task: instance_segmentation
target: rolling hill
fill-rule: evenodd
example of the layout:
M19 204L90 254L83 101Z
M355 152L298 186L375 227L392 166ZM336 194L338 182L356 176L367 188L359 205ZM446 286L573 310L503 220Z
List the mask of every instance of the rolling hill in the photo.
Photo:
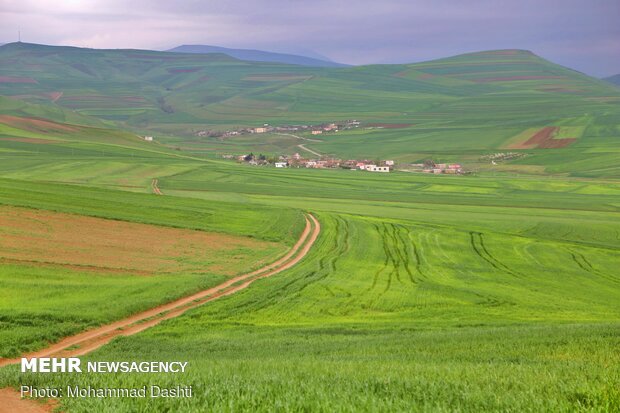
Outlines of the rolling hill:
M98 50L19 44L0 46L0 247L0 364L85 330L112 324L150 309L179 316L131 336L119 337L84 357L83 361L186 360L190 366L185 373L61 374L25 375L16 364L0 368L0 388L5 394L29 382L42 388L110 388L193 385L195 397L62 397L58 411L463 411L617 411L620 405L619 240L620 228L619 91L612 86L520 50L487 51L410 65L321 68L241 61L222 54L191 54L130 50ZM197 136L195 130L263 124L319 123L353 118L362 121L361 127L315 136L305 144L314 150L345 156L393 157L402 162L430 158L479 164L479 173L460 176L250 166L216 158L215 154L266 148L274 152L295 149L299 137L252 133L228 139ZM306 211L317 217L321 229L306 256L292 267L230 295L210 292L212 300L181 315L156 306L211 289L233 275L260 268L300 242ZM497 166L479 161L479 156L500 151L524 156ZM93 346L72 343L68 351L89 352ZM240 241L235 248L217 249L232 237ZM146 132L155 134L154 143L139 138ZM138 330L153 321L139 317ZM116 324L113 335L130 333Z
M604 78L603 80L614 84L620 86L620 74L617 74L612 76Z
M191 53L201 54L220 53L242 60L264 62L269 62L316 67L345 67L347 65L331 61L306 56L291 54L271 52L267 51L250 49L237 49L206 45L183 45L167 50L168 52Z
M620 126L620 91L605 82L550 62L525 50L502 50L473 53L416 64L380 65L340 68L322 68L238 60L223 54L196 54L130 50L100 50L13 43L0 47L0 94L29 102L53 104L86 116L95 117L138 132L159 134L162 140L183 147L189 141L196 150L240 153L250 150L261 150L260 139L251 141L195 139L195 131L207 128L221 130L255 125L311 124L356 119L366 123L395 124L401 128L364 128L323 137L311 147L322 153L343 157L384 157L406 162L433 159L474 163L485 154L507 150L527 153L527 157L511 163L509 168L498 169L521 173L550 173L589 176L617 176L619 172L614 148ZM525 144L544 128L552 128L553 134L537 146ZM279 138L273 138L270 150L277 151Z

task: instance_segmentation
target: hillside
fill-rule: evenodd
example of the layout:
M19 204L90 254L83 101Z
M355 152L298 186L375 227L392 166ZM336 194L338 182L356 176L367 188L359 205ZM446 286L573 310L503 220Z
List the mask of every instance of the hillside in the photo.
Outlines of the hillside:
M528 412L617 411L620 404L620 273L620 179L618 154L620 89L520 50L481 52L416 64L323 68L241 61L222 54L203 55L132 50L99 50L12 44L0 48L0 261L0 411L8 392L19 402L42 408L41 400L20 400L20 386L30 383L40 389L136 389L158 383L168 389L193 386L193 397L58 397L48 411L232 411L247 412L297 411ZM450 175L250 166L219 157L224 153L291 153L302 146L328 154L405 162L430 159L462 162L476 174ZM51 357L80 354L82 362L183 360L189 368L179 374L132 372L112 374L21 373L19 359L44 348ZM196 134L198 130L238 128L247 125L331 122L358 118L359 127L317 135L262 133L212 137ZM479 157L497 152L518 153L520 158L495 164Z
M316 67L345 67L346 65L330 61L318 59L306 56L291 54L270 52L261 50L247 49L237 49L206 45L183 45L167 50L168 52L191 53L201 54L220 53L242 60L264 62L269 62L289 64Z
M602 79L606 81L620 86L620 74L618 74Z
M591 176L616 176L620 174L614 150L620 125L620 91L607 83L555 64L524 50L504 50L473 53L422 63L402 65L377 65L341 68L322 68L238 60L222 54L194 54L131 50L98 50L13 43L0 47L0 94L32 102L51 104L143 133L159 134L162 140L183 147L190 146L195 150L241 153L262 148L259 139L196 139L195 131L207 129L224 130L256 125L311 124L354 119L367 123L394 124L400 128L366 128L324 136L311 147L321 153L344 157L389 157L405 162L431 159L472 163L476 168L489 169L484 165L478 165L478 159L485 154L507 150L527 153L528 157L494 169L520 173L549 173ZM537 145L527 145L528 140L545 128L552 128L553 134ZM269 152L289 149L278 136L270 138Z

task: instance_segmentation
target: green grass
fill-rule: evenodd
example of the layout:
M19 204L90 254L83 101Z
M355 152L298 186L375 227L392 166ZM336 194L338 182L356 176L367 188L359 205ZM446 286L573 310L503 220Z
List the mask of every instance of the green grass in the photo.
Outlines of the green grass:
M0 386L77 384L131 386L155 383L194 385L195 397L189 400L62 399L62 407L70 411L556 411L620 411L620 335L620 192L617 136L620 132L617 89L522 51L484 52L412 65L384 65L339 69L321 69L241 62L221 56L171 55L159 52L56 49L64 73L50 67L47 46L9 45L0 48L0 74L17 76L14 68L26 62L38 84L2 84L0 91L8 95L30 93L32 105L3 99L1 114L44 117L80 125L80 133L52 134L1 126L0 137L54 138L66 141L47 145L0 139L0 203L156 225L222 232L292 245L303 229L302 211L314 212L323 230L308 256L295 267L131 337L119 338L86 357L90 360L179 360L191 363L186 375L20 375L15 367L0 369ZM91 325L103 323L216 282L219 278L188 274L178 278L103 277L84 273L3 264L0 268L0 330L8 353L38 346ZM273 123L313 123L353 118L371 122L412 123L404 129L360 129L323 136L309 148L343 157L392 158L404 162L428 159L461 162L480 172L469 176L432 176L408 173L375 174L341 170L297 170L247 166L216 159L214 153L298 151L294 138L267 135L221 140L196 138L193 130ZM479 156L500 151L513 136L547 126L561 126L560 137L578 137L570 148L525 151L527 157L496 165L482 163ZM139 141L134 135L112 129L116 125L151 134L181 151ZM302 77L256 82L247 77L289 72ZM65 91L55 105L46 105L42 92ZM157 178L164 196L149 195L151 180ZM100 116L92 125L71 109ZM175 73L178 67L197 67L192 73Z
M527 51L513 50L480 52L415 64L366 66L347 68L316 68L270 63L244 62L216 54L203 55L127 50L100 50L45 46L19 43L0 47L0 73L4 76L32 77L38 83L1 83L0 93L35 103L30 106L4 98L0 103L6 113L24 116L43 116L69 123L122 126L143 134L155 135L159 141L197 153L245 153L250 151L289 154L298 150L291 139L244 137L221 140L197 137L194 132L204 129L224 130L244 126L321 123L357 119L362 121L413 124L411 128L344 131L324 136L310 147L323 153L345 158L363 158L374 157L409 162L431 159L463 163L470 169L478 169L477 158L501 149L509 138L532 128L561 125L560 137L579 137L578 141L567 148L523 151L531 155L507 167L501 165L490 170L597 177L620 177L614 148L620 128L620 90L612 85L549 62ZM50 95L61 91L63 95L50 106ZM250 81L258 76L272 81ZM178 72L190 68L193 72Z
M120 411L145 409L166 410L268 411L277 410L348 411L402 410L415 411L613 411L620 406L618 356L618 274L613 271L619 252L487 233L469 233L462 230L392 224L372 219L320 214L323 231L310 256L292 270L256 283L249 289L197 309L136 336L119 339L91 355L87 360L190 360L188 372L180 377L165 375L18 375L14 369L4 369L4 383L26 382L36 385L126 386L192 384L196 396L192 400L66 399L64 406L71 411L89 411L107 408Z

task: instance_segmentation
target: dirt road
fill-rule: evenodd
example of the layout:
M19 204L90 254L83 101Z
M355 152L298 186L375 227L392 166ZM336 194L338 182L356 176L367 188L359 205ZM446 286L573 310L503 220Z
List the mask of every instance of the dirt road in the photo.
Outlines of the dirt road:
M303 144L299 144L298 147L303 150L311 153L321 158L322 154L308 148Z
M163 195L163 194L159 188L158 185L158 179L153 179L152 182L151 186L152 186L153 193L157 195Z
M308 252L320 233L320 224L313 215L309 214L306 217L306 226L300 238L287 254L278 260L266 266L252 272L232 278L223 283L211 288L134 315L127 318L68 337L39 351L23 355L21 357L67 357L84 355L106 344L118 336L127 336L137 333L157 324L164 320L179 316L188 310L199 306L214 299L231 294L247 287L255 280L276 274L297 264ZM12 359L0 359L0 367L21 362L19 357Z
M229 295L246 288L255 280L271 276L292 267L305 257L316 240L320 232L320 224L312 214L307 214L305 229L296 244L283 257L268 265L252 272L235 277L217 286L211 288L140 313L119 321L106 325L66 338L59 342L39 351L23 355L23 357L68 357L84 355L106 344L118 336L127 336L135 334L168 319L176 317L191 309L223 296ZM41 413L50 412L55 404L41 404L33 400L21 399L20 394L11 388L0 389L0 413L19 412ZM0 367L21 362L19 357L14 359L0 359Z
M274 133L277 135L294 137L295 138L311 142L324 142L321 140L308 138L292 134L288 133Z
M36 402L35 400L22 399L20 393L10 388L0 389L0 413L47 413L52 412L56 403L52 402L44 404Z

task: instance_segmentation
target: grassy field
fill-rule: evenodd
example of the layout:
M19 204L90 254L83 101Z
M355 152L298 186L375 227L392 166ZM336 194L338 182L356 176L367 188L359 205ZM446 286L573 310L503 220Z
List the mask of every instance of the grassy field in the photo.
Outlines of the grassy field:
M1 83L0 92L24 100L0 99L0 210L76 217L79 222L112 221L123 229L135 226L161 234L199 233L242 238L263 248L245 248L230 272L250 270L293 245L303 229L303 212L310 211L321 221L321 234L308 255L294 267L136 335L115 340L86 357L90 360L188 360L188 372L180 376L135 374L20 375L14 365L0 369L0 386L76 384L98 386L193 385L193 399L62 399L66 411L596 411L620 411L620 187L618 90L523 51L484 52L417 64L325 69L241 62L221 56L171 55L158 52L63 49L53 58L70 76L49 67L48 47L10 44L0 48L1 74L31 77L39 83ZM185 257L171 276L164 270L149 276L13 262L0 262L0 356L14 356L94 325L105 323L210 286L231 274L205 268L231 259L225 253L216 257ZM432 176L401 172L377 174L343 170L280 169L242 165L216 158L217 153L299 151L297 138L275 135L218 140L191 135L198 128L354 119L411 124L401 129L363 128L320 136L320 142L303 142L312 150L345 157L392 157L403 162L429 159L467 163L479 172L466 176ZM505 149L548 127L557 128L553 139L576 139L568 147L549 149ZM484 153L522 151L528 156L494 166L479 160ZM12 220L0 232L21 240L27 225ZM159 131L154 143L143 142L137 135ZM92 249L83 248L81 265L92 258ZM71 247L63 244L55 258L59 260ZM152 195L155 178L164 196ZM46 256L30 250L30 261Z
M282 275L261 281L248 290L213 303L133 337L119 339L91 355L88 360L163 359L190 359L191 368L181 378L164 375L32 375L25 378L9 367L3 371L3 383L29 382L38 385L136 386L180 383L193 386L197 395L192 400L67 399L65 405L71 411L113 410L132 411L143 409L172 410L264 411L281 410L343 411L376 410L445 411L613 411L620 406L618 355L620 340L618 295L620 276L614 268L619 256L618 249L594 248L571 242L552 242L536 237L511 236L494 232L471 232L462 227L419 225L339 214L321 213L323 231L318 244L303 263Z
M196 200L182 201L151 195L49 184L39 184L10 180L0 180L0 205L38 208L30 213L28 209L0 207L0 221L5 222L0 233L6 233L2 243L0 274L2 281L0 317L4 332L0 341L1 357L15 356L25 351L38 349L46 343L95 325L112 321L212 286L233 275L251 270L282 255L301 233L303 222L300 212L288 208L264 207L240 208L224 202L212 203ZM238 245L232 249L222 248L223 234L235 234L230 240ZM26 222L18 221L15 210L31 217ZM206 238L215 237L220 245L212 246ZM67 227L75 236L62 238ZM184 245L182 236L189 237ZM82 224L93 229L79 228ZM123 236L122 230L130 231Z
M616 143L620 125L620 90L607 83L552 63L527 51L519 50L488 51L415 64L365 66L348 68L316 68L270 63L244 62L216 54L203 55L130 50L100 50L45 46L20 43L0 46L0 74L6 77L33 79L30 83L0 82L0 94L30 102L33 106L14 103L0 105L24 116L42 116L70 123L120 126L140 134L154 135L162 143L201 155L218 153L241 154L249 152L290 155L299 151L291 137L273 136L218 139L195 136L198 130L227 130L245 126L322 123L357 119L365 123L382 122L412 125L403 129L364 128L324 135L309 147L319 152L345 158L375 157L403 162L419 162L426 159L464 163L471 170L528 174L548 174L618 178ZM517 150L528 155L518 161L489 167L489 162L479 162L480 156L504 150L511 138L530 130L555 126L562 127L559 137L579 138L565 148Z

